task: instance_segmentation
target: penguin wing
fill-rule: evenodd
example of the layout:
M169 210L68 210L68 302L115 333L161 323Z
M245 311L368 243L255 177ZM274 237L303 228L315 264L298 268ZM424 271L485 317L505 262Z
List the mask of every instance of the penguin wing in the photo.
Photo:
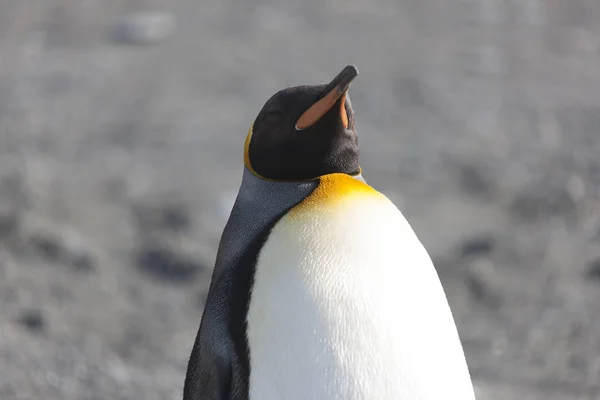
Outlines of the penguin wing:
M261 248L275 223L291 208L308 196L317 185L318 181L304 182L276 183L265 181L256 177L248 170L244 169L243 183L221 238L207 300L201 322L189 361L185 380L183 400L248 400L249 364L249 352L246 339L246 318L255 264Z
M221 400L230 399L232 372L231 358L232 352L231 340L227 328L227 324L223 317L223 311L224 304L220 302L218 296L209 295L202 319L191 354L188 365L183 394L183 400Z

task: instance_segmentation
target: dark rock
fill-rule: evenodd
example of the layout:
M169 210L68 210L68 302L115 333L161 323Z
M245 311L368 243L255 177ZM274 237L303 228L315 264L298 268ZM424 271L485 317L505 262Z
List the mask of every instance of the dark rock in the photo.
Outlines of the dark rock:
M488 235L480 235L482 236L477 236L467 239L461 244L460 249L460 257L465 258L480 256L486 256L490 254L494 251L495 245L495 241L493 237Z
M145 232L151 230L162 230L176 232L184 232L189 230L193 223L192 218L188 209L184 204L160 204L158 205L146 204L134 206L133 211L139 230Z
M485 281L480 277L476 275L469 275L466 282L470 293L475 300L480 303L490 308L498 308L501 304L500 298L496 295L490 292Z
M474 196L487 198L492 194L493 188L493 183L491 177L481 167L477 167L474 165L461 165L459 169L459 181L462 189L468 194Z
M585 331L585 327L580 323L579 322L575 322L573 323L572 323L569 330L568 337L571 343L574 344L579 341L580 341L583 336Z
M61 264L70 267L73 271L88 272L94 271L95 265L95 260L89 249L87 249L80 238L57 229L52 231L48 230L41 230L36 232L32 232L27 241L30 248L41 257L50 262L56 264Z
M600 257L589 262L586 271L585 275L587 279L600 282Z
M74 254L71 260L71 264L73 268L79 271L85 272L89 272L93 270L95 264L92 258L89 254Z
M513 200L510 206L510 211L515 217L529 221L535 221L546 218L558 216L565 216L575 211L576 205L568 191L565 187L557 187L553 185L541 183L535 183L522 190Z
M488 260L480 260L477 262L473 262L469 267L466 277L465 282L470 294L475 301L491 309L498 309L502 304L502 297L495 273L493 264Z
M22 177L19 173L10 173L6 176L0 177L0 238L4 238L17 232L19 228L23 216L25 212L30 205L29 198ZM0 171L1 174L6 171Z
M58 262L61 257L62 253L62 247L58 237L49 235L39 234L34 234L30 239L30 243L33 248L38 252L38 254L47 260L53 262Z
M475 275L469 275L466 281L468 288L471 294L476 300L480 301L484 300L486 296L486 292L485 283L481 280L479 276Z
M191 225L191 219L187 209L185 209L182 207L168 207L164 209L163 220L163 227L176 231L188 230Z
M46 322L44 317L42 311L38 309L31 309L29 310L23 311L19 319L19 323L30 331L32 332L39 333L45 331L46 326Z
M0 213L0 238L9 236L17 231L19 224L19 218L17 214L12 212L10 213Z
M185 254L177 252L165 245L157 242L144 244L137 256L137 266L140 271L153 278L158 280L181 284L190 283L195 279L199 272L206 268L201 263L201 262Z

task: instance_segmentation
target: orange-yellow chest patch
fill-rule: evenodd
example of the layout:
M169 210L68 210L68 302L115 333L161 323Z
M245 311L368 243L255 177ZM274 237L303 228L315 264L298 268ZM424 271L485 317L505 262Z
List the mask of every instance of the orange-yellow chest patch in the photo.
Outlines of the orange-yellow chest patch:
M321 177L318 187L304 200L296 206L290 210L289 217L296 217L304 214L327 209L335 210L343 206L346 201L358 200L362 198L380 199L384 200L385 196L380 193L367 184L346 174L337 173L326 175Z

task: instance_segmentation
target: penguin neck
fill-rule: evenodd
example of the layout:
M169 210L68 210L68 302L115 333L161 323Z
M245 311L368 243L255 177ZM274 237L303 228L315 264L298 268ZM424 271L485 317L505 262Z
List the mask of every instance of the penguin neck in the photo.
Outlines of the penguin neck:
M303 182L318 181L320 177L315 177L306 179L296 180L283 180L271 179L267 177L263 176L259 173L253 168L252 163L250 159L250 146L253 134L254 127L254 123L249 129L245 140L244 147L243 157L244 165L244 174L243 178L244 180L248 172L255 177L264 181L277 182ZM358 164L358 174L354 175L349 175L366 183L362 176L362 168Z
M254 171L249 162L245 162L243 171L242 180L242 188L246 182L252 186L261 185L260 181L263 182L273 184L293 184L289 187L293 187L298 184L304 184L310 182L316 182L318 183L321 177L303 180L272 180L264 177ZM348 175L364 183L367 183L363 176L361 167L359 174L353 175ZM265 185L268 186L273 186L271 185Z

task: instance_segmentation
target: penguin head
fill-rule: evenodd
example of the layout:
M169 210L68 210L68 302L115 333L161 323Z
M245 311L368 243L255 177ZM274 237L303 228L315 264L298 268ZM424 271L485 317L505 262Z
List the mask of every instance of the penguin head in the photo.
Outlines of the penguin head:
M342 70L329 84L291 87L281 90L268 100L256 118L246 140L245 155L245 165L256 175L264 179L280 181L294 181L314 179L327 174L340 173L355 175L360 173L358 140L354 122L354 113L347 93L351 83L358 74L356 67L350 64Z

